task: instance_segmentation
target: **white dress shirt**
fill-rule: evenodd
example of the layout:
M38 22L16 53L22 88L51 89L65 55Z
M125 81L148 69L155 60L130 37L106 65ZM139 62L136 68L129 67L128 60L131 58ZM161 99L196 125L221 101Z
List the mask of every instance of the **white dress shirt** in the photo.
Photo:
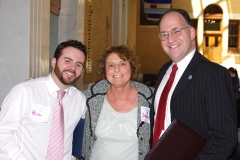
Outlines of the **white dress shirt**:
M53 108L57 98L57 92L59 88L54 82L50 74L46 77L39 78L23 82L15 86L5 98L2 105L0 115L0 159L3 160L42 160L46 159L46 156L51 125ZM62 100L64 112L64 153L63 160L70 160L72 152L72 140L73 132L81 117L83 118L86 110L86 99L83 93L76 89L75 87L71 86L65 90L66 93Z
M160 136L161 136L171 123L171 118L170 103L172 95L173 92L175 88L183 73L187 67L191 60L194 55L196 49L195 49L189 53L186 57L179 62L177 63L178 69L175 76L174 81L168 95L166 107L165 117L164 126L164 130L162 131ZM154 119L156 119L158 107L160 97L165 86L170 76L174 62L168 69L161 82L157 90L154 103L155 116Z

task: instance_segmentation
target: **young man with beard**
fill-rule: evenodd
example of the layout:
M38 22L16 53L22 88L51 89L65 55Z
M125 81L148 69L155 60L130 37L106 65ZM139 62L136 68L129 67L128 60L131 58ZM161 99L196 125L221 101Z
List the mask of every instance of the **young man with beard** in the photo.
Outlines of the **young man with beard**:
M86 109L86 99L82 92L71 85L79 79L83 70L86 56L86 47L81 42L74 40L69 40L60 44L59 44L51 61L52 71L48 76L22 82L15 86L5 98L1 107L0 118L0 159L3 160L32 160L55 159L59 160L62 159L66 160L71 159L72 143L72 138L73 132L81 117L84 116ZM61 110L62 108L61 120L55 116L56 112L55 105ZM51 152L50 149L52 146L51 141L55 142L54 146L59 148L53 148ZM63 93L63 98L57 99L60 95L59 92ZM59 130L53 127L61 123L59 129ZM63 138L57 143L58 139L58 136ZM52 137L57 139L52 140ZM60 122L54 122L58 120ZM53 151L59 151L56 153ZM56 102L58 100L61 102Z

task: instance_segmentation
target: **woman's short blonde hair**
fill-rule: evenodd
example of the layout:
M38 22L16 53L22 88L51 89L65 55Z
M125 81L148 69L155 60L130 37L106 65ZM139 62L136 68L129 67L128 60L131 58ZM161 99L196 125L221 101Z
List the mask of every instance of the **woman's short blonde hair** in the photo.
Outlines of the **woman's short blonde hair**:
M118 45L120 46L111 46L107 48L105 52L101 57L99 61L100 69L100 74L102 79L106 79L106 60L109 55L113 53L116 53L119 57L121 59L130 63L131 71L131 80L135 80L137 77L139 73L139 69L140 65L138 61L138 58L134 55L132 50L127 46L123 45Z

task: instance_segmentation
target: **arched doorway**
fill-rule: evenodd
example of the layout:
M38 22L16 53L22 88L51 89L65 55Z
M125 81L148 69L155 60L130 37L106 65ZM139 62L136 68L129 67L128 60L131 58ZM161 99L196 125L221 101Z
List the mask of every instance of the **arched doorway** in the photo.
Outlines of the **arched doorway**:
M210 60L217 63L221 63L222 61L222 16L223 12L221 8L218 5L212 4L208 6L207 6L204 11L204 35L203 55Z

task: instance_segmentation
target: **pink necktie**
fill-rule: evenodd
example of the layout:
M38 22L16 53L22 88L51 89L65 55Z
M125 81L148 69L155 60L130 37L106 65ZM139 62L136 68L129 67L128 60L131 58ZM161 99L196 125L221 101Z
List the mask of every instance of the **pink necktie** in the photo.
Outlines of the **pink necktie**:
M52 122L50 134L48 147L46 159L49 160L58 160L63 159L64 143L64 116L62 103L62 99L66 92L61 90L59 90L58 93L58 95L56 103L54 107L52 119Z
M175 63L172 67L172 71L168 80L163 90L160 98L158 107L157 116L155 122L154 128L153 141L152 146L154 146L158 140L161 133L164 128L164 122L165 118L166 106L167 102L168 94L170 90L174 80L176 72L178 68L176 64Z

